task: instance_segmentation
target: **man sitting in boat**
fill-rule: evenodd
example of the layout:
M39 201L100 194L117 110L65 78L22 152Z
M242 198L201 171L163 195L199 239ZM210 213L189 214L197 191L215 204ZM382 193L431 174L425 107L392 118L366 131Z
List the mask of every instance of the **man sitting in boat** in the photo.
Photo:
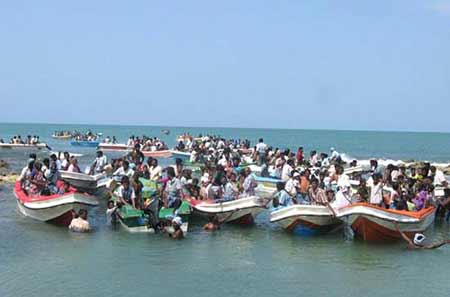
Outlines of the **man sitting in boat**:
M245 169L241 171L242 175L244 178L242 185L242 192L241 197L248 197L255 196L255 190L257 186L257 184L252 174L251 173L251 169L247 166Z
M275 207L285 207L297 204L297 201L293 199L293 197L287 192L285 188L285 184L282 182L277 182L276 187L277 187L277 191L274 195L274 199L275 203L273 203L274 208Z
M132 205L135 209L136 207L136 197L134 189L130 185L130 180L128 176L123 176L121 179L121 184L114 192L115 195L119 198L119 202L123 204L127 204Z
M309 195L310 203L313 205L328 205L328 199L327 199L325 191L323 189L319 188L319 181L315 178L311 180L311 185L309 191Z
M80 209L78 214L74 214L74 218L72 220L69 226L69 230L73 231L74 232L89 232L90 230L90 225L87 219L88 215L88 211L84 209Z
M148 162L149 164L150 179L155 181L159 179L160 179L162 171L162 167L158 165L158 160L155 158L153 158L149 157L150 162Z
M70 164L67 170L69 172L77 173L81 173L81 170L79 166L78 165L78 160L74 157L72 156L70 159Z
M228 174L228 178L224 177L225 179L224 191L223 200L228 201L236 199L239 197L239 191L237 181L237 174L233 171Z
M121 162L121 166L112 174L115 176L126 176L129 178L131 178L133 176L134 172L134 170L130 168L129 163L127 160L122 160Z

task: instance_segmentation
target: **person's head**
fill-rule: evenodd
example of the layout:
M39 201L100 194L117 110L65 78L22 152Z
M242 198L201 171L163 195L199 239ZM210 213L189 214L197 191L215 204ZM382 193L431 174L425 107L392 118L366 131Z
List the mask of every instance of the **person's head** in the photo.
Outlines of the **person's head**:
M335 166L336 174L340 175L343 174L344 170L342 166L338 165Z
M34 168L39 171L40 171L42 167L42 163L38 162L34 162Z
M318 188L319 184L318 180L315 178L314 177L311 181L311 186L313 190L316 190Z
M263 138L260 138L259 141L259 143L263 143Z
M68 153L67 151L63 153L64 158L67 160L71 157L70 156L69 151Z
M420 233L416 233L414 237L414 241L413 239L414 244L418 246L422 246L426 238L425 235L424 235Z
M175 164L178 166L180 166L184 163L183 162L181 158L177 158L175 160Z
M246 177L247 176L249 176L252 172L250 167L246 167L245 170Z
M372 168L376 168L378 165L378 164L377 160L373 159L371 160L370 161L370 165Z
M173 167L168 167L166 168L167 176L171 179L172 179L176 176L175 171Z
M398 192L400 188L399 184L397 183L393 183L392 186L393 190L397 191Z
M233 171L231 171L229 175L229 178L231 182L235 182L237 180L237 176L235 172Z
M326 194L328 202L330 202L334 200L334 191L330 189L326 191Z
M377 174L373 174L373 176L372 176L374 184L376 185L380 182L382 177L381 176L380 174L376 173Z
M110 209L114 207L114 201L110 200L108 200L108 208Z
M435 166L431 166L430 169L431 173L434 174L435 174L437 170Z
M283 182L277 182L276 185L277 191L280 191L284 189L285 185Z
M71 164L73 165L77 165L78 162L76 158L74 157L72 157L71 160Z
M122 166L124 170L127 170L129 167L129 162L127 160L123 160L122 162Z
M86 209L80 209L78 215L78 216L84 220L87 220L88 212Z
M97 157L102 157L103 156L103 152L99 150L98 150L96 154L97 154Z
M129 189L128 188L130 184L130 181L128 176L123 176L121 179L121 184L125 189Z
M57 161L57 157L56 154L51 154L50 159L53 161Z
M63 188L65 192L68 192L70 190L70 186L71 186L69 182L65 180L63 182Z
M43 164L48 168L50 166L50 162L49 158L44 158L43 160Z

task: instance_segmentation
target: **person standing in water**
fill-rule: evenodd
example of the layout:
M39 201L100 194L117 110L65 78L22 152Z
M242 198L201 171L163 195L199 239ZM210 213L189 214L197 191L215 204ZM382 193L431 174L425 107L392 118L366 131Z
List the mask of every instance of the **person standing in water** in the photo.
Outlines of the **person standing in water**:
M78 215L75 214L75 212L73 213L74 217L71 222L68 229L74 232L87 232L91 231L89 222L87 221L88 211L84 209L80 209Z
M401 231L398 223L394 222L396 229L400 234L402 237L408 244L407 248L411 250L424 249L433 249L438 248L446 244L450 244L450 240L446 240L435 243L427 244L423 242L426 240L426 236L420 233L416 233L413 240L410 239L405 233Z

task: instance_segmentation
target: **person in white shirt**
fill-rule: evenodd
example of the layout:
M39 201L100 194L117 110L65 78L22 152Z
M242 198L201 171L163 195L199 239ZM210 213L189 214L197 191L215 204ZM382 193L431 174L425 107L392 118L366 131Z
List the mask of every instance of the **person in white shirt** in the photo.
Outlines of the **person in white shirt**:
M447 186L448 184L447 180L444 174L441 170L439 170L434 166L432 166L430 167L431 175L434 176L433 183L434 186L439 186L439 185L443 186Z
M383 201L383 184L381 181L381 176L378 174L374 174L372 178L373 180L373 186L371 187L370 196L370 201L369 199L370 204L381 206L381 205Z
M136 202L135 204L136 196L133 187L130 186L130 181L128 176L123 176L121 180L121 184L114 192L114 193L119 199L122 204L128 204L133 206L133 208L136 208Z
M91 164L91 169L90 173L93 174L95 174L102 173L104 168L108 163L107 158L103 153L102 151L97 151L97 156L92 165Z
M132 136L128 139L127 144L127 146L130 147L134 147L134 136Z
M332 147L330 150L331 152L330 160L332 161L339 162L341 161L341 157L339 153Z
M285 191L292 197L296 197L297 195L297 189L299 185L299 180L300 174L297 172L293 172L292 176L288 179L285 185Z
M281 178L283 181L287 181L291 175L293 169L293 165L294 165L292 160L288 160L284 165L282 168L281 177Z
M266 162L267 152L267 146L264 142L262 138L260 138L258 144L256 144L256 152L258 155L258 165L260 166Z
M61 170L61 160L58 159L56 155L57 154L51 154L50 158L54 163L55 161L58 170Z
M335 200L332 202L330 204L331 207L336 210L342 208L351 204L351 198L348 193L348 189L346 188L341 188L336 194Z
M123 160L122 162L122 166L120 167L115 171L113 175L118 176L126 176L130 178L133 176L134 172L134 170L129 167L129 163L127 160Z
M67 170L70 164L70 154L68 152L64 152L63 155L63 160L61 162L61 170Z
M88 211L84 209L80 209L78 216L74 216L68 229L74 232L89 232L90 230L90 226L88 220L87 222Z
M159 179L160 179L162 171L162 167L158 165L158 160L156 159L152 159L151 161L151 165L149 168L150 175L150 179L155 181Z

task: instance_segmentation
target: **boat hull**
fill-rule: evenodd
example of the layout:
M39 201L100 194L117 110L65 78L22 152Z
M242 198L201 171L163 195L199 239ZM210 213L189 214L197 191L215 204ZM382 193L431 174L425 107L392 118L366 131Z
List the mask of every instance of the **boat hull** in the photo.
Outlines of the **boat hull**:
M70 183L72 186L78 190L92 194L96 194L97 195L103 193L106 189L107 179L106 175L102 174L93 175L89 175L81 173L77 173L64 171L60 171L61 173L61 179L62 179Z
M204 218L211 218L215 216L221 221L228 223L234 223L242 225L252 225L256 216L260 213L265 210L265 205L261 198L255 196L253 197L242 198L226 202L216 203L198 201L191 199L191 204L193 207L193 213Z
M341 226L342 222L333 216L332 212L326 206L302 205L293 205L291 206L282 208L271 212L271 222L277 224L287 231L297 235L306 236L319 235L324 234L337 229Z
M434 207L415 212L388 210L366 204L357 204L345 208L339 211L339 216L349 224L357 237L369 242L389 242L401 239L401 234L396 230L395 221L399 226L400 230L408 236L412 238L417 233L422 233L434 222L436 211Z
M94 147L96 148L100 143L97 141L72 141L69 143L73 146L86 147Z
M98 204L94 197L76 192L71 192L63 195L43 196L39 196L34 198L28 196L21 190L20 183L16 183L14 191L17 201L19 211L25 216L44 222L48 222L66 226L70 224L72 217L72 210L77 211L81 208L93 206L97 206Z

